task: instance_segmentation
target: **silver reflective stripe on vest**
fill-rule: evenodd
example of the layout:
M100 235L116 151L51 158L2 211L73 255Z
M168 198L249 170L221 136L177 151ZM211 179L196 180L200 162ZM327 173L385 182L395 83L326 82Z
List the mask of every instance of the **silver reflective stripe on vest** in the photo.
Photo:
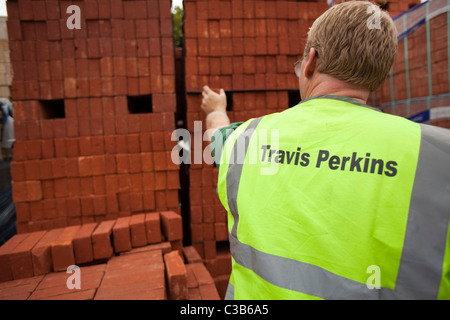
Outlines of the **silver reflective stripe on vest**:
M232 228L232 234L237 238L237 227L239 218L237 211L237 196L239 184L243 166L247 151L249 142L253 134L255 129L263 117L252 120L246 129L240 134L236 140L232 150L226 179L227 185L227 200L229 207L234 219L234 224ZM245 148L241 148L242 144Z
M404 245L395 290L399 298L412 299L437 299L442 273L442 268L446 244L450 213L450 135L441 128L421 124L422 129L420 151L411 199Z
M241 243L237 238L237 226L239 219L237 208L237 193L243 165L230 165L227 174L227 191L229 208L234 218L234 223L230 237L230 250L235 262L251 270L267 281L279 287L292 290L327 299L436 299L438 294L442 275L442 268L450 216L450 171L448 167L450 163L450 134L439 128L421 124L421 140L419 156L411 199L403 249L396 284L394 290L388 288L370 289L364 284L340 276L314 265L262 252L246 244ZM230 299L234 298L234 287L230 283L226 298Z
M228 283L228 285L226 293L224 300L234 300L234 286L230 283Z

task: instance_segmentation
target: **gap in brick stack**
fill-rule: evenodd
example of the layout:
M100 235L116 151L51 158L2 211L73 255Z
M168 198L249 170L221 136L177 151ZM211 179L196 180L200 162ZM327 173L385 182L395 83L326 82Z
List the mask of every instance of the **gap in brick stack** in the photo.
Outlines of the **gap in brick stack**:
M186 118L186 90L184 78L185 76L185 61L184 38L181 38L181 47L176 47L175 50L176 90L176 114L175 112L176 129L187 129ZM181 214L183 218L183 232L184 236L183 240L183 244L187 246L191 245L190 215L189 184L189 164L182 162L179 166L179 174L180 184L179 197ZM187 152L179 150L179 157L183 156L182 152Z

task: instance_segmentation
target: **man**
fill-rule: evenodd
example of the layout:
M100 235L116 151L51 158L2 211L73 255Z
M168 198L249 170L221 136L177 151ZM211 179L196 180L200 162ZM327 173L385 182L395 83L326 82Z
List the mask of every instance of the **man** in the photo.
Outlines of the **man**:
M14 120L12 116L12 104L8 99L4 98L0 98L1 111L3 120L2 122L3 126L1 144L3 150L4 148L6 156L4 160L8 161L12 161L12 151L15 140L14 127ZM2 158L2 152L0 152L0 161Z
M207 114L206 123L209 132L214 133L213 146L219 168L218 195L228 213L232 271L226 298L233 299L450 299L450 240L448 231L450 212L450 130L415 123L403 118L383 113L366 105L369 94L383 83L392 65L397 46L397 33L391 18L369 2L357 1L334 5L315 21L309 32L303 58L295 64L302 101L299 105L282 112L231 125L226 114L226 96L223 90L218 95L208 87L204 87L202 107ZM374 13L379 20L376 28L368 22Z

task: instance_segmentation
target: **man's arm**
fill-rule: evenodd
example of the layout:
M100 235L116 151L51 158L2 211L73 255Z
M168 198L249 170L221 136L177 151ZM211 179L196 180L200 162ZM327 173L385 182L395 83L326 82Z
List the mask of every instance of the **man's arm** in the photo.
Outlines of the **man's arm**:
M220 128L230 126L230 121L227 115L226 110L227 105L225 92L222 88L219 95L208 87L204 85L202 94L203 98L201 107L206 114L206 134L208 141L211 141L213 135L216 130Z

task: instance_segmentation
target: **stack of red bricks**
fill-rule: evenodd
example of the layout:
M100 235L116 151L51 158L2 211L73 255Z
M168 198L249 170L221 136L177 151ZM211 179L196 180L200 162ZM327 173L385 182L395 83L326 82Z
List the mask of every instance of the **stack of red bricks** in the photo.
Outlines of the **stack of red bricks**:
M146 299L150 300L179 299L219 299L213 279L202 262L195 248L182 246L182 224L180 215L170 211L141 214L95 223L53 229L49 231L40 231L18 234L13 237L0 248L0 283L0 299L97 299L101 300L118 299ZM80 287L74 290L68 283L69 274L74 266L80 267Z
M406 102L398 104L393 109L388 103L392 101L396 102L408 99L408 88L407 81L409 80L409 98L421 98L433 95L445 94L449 92L448 49L447 36L447 15L442 14L435 17L429 21L430 40L431 83L433 88L429 91L428 77L427 52L427 30L425 24L419 27L407 35L407 39L400 40L393 67L393 91L391 95L391 81L389 76L380 89L376 91L376 101L378 105L388 104L383 110L386 112L391 113L405 117L410 117L428 109L426 99L410 103L409 108ZM448 106L450 102L449 97L435 99L430 99L430 107ZM441 119L432 121L433 125L450 128L450 119ZM409 79L407 78L407 67L408 65ZM407 45L407 52L405 52L405 42ZM405 59L406 55L408 58L406 65Z
M146 1L99 0L69 1L43 0L8 1L8 26L13 72L12 95L16 129L15 160L11 166L13 182L13 194L17 212L17 228L19 233L63 227L127 216L144 211L171 210L179 213L179 179L178 166L171 161L172 140L170 135L175 128L174 114L176 109L173 42L170 0ZM80 7L81 29L68 29L67 24L72 12L67 10L71 4Z
M318 16L327 9L326 1L313 2L293 1L201 0L184 0L185 74L188 131L202 138L205 130L204 115L200 107L202 97L200 92L205 84L217 91L222 87L228 95L229 105L228 114L232 122L243 121L266 114L281 111L289 107L289 91L298 91L298 81L294 73L293 65L302 55L309 27ZM227 267L230 256L227 246L228 234L226 223L226 214L216 194L217 170L214 166L203 161L198 164L192 155L190 169L190 226L192 245L197 248L209 270L215 279L219 292L224 295L230 271ZM203 142L202 150L208 146L209 142ZM201 147L193 145L192 149Z

